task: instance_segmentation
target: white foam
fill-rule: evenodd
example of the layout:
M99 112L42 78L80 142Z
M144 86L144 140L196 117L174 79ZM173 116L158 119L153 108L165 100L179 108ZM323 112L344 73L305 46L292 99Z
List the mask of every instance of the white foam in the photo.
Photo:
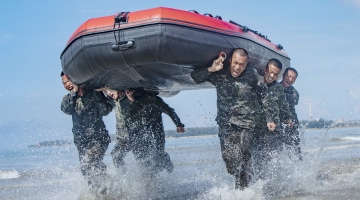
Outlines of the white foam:
M20 175L16 170L12 169L13 170L0 170L0 179L10 179L19 178L20 176Z
M358 137L345 137L339 139L345 140L349 140L360 141L360 136Z

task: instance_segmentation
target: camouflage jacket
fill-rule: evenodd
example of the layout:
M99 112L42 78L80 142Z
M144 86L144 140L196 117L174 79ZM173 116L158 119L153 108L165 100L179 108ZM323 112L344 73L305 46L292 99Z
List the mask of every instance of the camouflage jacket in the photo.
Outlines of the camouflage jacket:
M163 122L162 117L162 113L166 114L171 118L177 128L179 126L184 127L184 124L181 123L180 119L176 113L174 109L164 102L162 98L158 96L151 96L145 98L145 102L143 102L144 106L143 111L142 110L143 117L146 121L146 126L153 131L158 132L164 132ZM143 100L141 99L140 98L139 102Z
M194 70L191 74L192 77L195 82L200 83L208 81L215 86L217 93L217 108L218 110L216 120L219 125L232 124L244 128L251 129L255 128L256 117L255 113L258 107L258 96L260 96L260 100L264 106L266 111L265 114L267 121L273 121L270 110L266 109L269 103L267 97L267 89L266 85L262 83L262 77L257 73L255 69L250 68L246 68L241 75L235 78L231 76L228 65L221 70L213 73L208 72L207 68Z
M125 119L126 125L129 131L145 131L160 132L164 132L162 118L161 114L164 113L168 115L173 121L176 126L185 126L181 122L178 116L175 111L164 102L160 97L143 92L142 94L138 96L134 102L132 102L126 98L121 101L121 105L125 114Z
M73 127L72 131L74 134L74 140L75 144L81 142L86 142L90 139L108 139L109 136L104 123L102 117L107 115L111 112L112 108L111 104L108 101L101 93L94 91L86 91L83 96L73 96L70 94L65 95L62 101L61 106L61 110L68 115L72 115Z
M297 124L298 122L298 120L297 115L295 109L295 105L298 105L299 98L299 94L296 89L292 86L291 86L287 88L283 88L284 90L285 95L289 105L289 109L293 117L293 119Z
M277 130L282 128L281 122L282 122L286 120L293 119L292 114L289 109L289 107L284 90L281 84L280 84L276 81L273 82L268 84L267 83L269 97L271 100L270 109L272 110L274 122L276 125Z

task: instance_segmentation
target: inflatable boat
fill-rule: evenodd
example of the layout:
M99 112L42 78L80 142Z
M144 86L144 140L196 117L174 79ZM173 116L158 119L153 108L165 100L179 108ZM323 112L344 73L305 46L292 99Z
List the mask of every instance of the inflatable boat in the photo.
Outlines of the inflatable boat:
M161 7L151 9L133 12L122 12L114 15L90 19L81 25L71 36L61 54L62 69L75 84L97 88L105 86L118 90L128 88L141 87L146 89L172 93L183 90L199 89L212 87L209 83L197 84L190 77L191 71L196 68L211 66L212 61L218 57L220 52L224 52L230 56L234 48L244 48L249 52L250 60L248 67L253 67L259 70L263 69L270 58L278 58L286 68L290 66L290 58L281 45L274 44L265 35L232 21L226 22L219 16L214 16L210 14L200 14L195 11L186 11Z

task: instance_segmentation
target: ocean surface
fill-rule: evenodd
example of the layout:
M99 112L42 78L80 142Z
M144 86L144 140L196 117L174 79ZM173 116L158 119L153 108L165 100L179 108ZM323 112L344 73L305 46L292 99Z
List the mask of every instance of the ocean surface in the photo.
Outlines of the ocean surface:
M104 161L108 166L108 173L112 181L108 181L109 195L101 199L197 199L201 200L242 199L360 199L360 127L355 128L339 128L308 130L303 130L301 134L303 155L304 159L298 162L290 150L282 152L279 157L271 161L268 170L274 175L266 181L253 181L249 187L243 191L234 190L234 178L228 174L221 156L218 136L210 136L186 138L167 138L166 149L175 165L174 173L169 174L164 170L150 187L145 185L132 154L128 154L126 158L127 168L126 172L116 172L112 164L110 153L113 147L114 143L110 145ZM44 199L97 199L87 190L87 185L80 172L77 151L74 145L66 146L37 148L5 149L0 149L0 199L8 199L12 200L23 199L35 200Z

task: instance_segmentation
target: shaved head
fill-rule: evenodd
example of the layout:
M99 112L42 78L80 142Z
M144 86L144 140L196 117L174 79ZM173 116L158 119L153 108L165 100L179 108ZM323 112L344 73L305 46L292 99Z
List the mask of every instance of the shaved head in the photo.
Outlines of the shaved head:
M245 49L239 48L241 49L235 49L233 53L233 55L236 54L242 57L247 57L248 59L248 53Z

